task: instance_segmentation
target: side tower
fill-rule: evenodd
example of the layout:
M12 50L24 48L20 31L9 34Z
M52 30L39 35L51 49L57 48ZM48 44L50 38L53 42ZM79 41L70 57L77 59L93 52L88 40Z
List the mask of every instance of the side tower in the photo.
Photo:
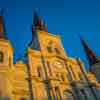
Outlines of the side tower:
M94 74L98 81L99 83L100 81L100 59L96 54L88 45L84 39L80 36L79 36L82 44L84 48L86 54L90 67L90 71Z
M1 96L0 97L5 96L11 95L9 94L10 92L10 83L9 85L10 81L10 76L9 78L10 74L10 69L13 65L13 50L11 45L8 39L7 38L6 34L4 33L6 33L5 31L5 27L4 23L5 25L3 18L3 13L1 10L0 14L1 12L0 19L0 94Z

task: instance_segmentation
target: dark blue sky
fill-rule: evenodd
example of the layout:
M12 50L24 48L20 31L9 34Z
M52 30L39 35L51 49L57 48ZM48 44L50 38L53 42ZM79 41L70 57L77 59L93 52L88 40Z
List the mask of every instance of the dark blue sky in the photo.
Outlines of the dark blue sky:
M17 58L18 60L18 54L21 53L24 55L26 48L28 44L31 40L31 27L33 19L33 12L35 9L38 10L39 16L41 16L42 19L44 19L47 25L48 29L48 31L52 33L59 34L62 36L62 40L66 51L69 56L74 57L80 57L85 63L88 69L88 63L86 59L85 54L79 39L76 34L78 31L82 35L89 44L91 48L93 48L95 52L99 55L100 55L99 51L100 49L100 44L99 46L100 40L100 0L0 0L0 7L4 9L4 13L6 26L6 29L8 37L11 41L14 48L14 60L15 62Z

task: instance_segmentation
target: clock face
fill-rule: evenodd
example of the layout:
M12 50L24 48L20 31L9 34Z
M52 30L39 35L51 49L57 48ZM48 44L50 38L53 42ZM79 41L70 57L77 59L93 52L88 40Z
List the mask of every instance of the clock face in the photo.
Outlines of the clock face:
M62 68L63 67L63 63L60 61L54 61L53 66L55 67Z

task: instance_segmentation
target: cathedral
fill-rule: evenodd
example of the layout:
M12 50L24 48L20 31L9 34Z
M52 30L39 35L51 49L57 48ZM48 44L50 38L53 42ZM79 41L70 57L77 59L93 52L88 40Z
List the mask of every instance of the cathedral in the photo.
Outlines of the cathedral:
M13 58L13 46L10 41L6 36L4 19L2 15L0 17L0 100L100 100L100 60L98 56L92 51L85 40L80 36L79 37L82 44L86 53L87 58L88 58L91 69L88 71L86 70L84 65L80 58L72 58L67 55L64 49L63 45L61 41L61 37L58 35L53 34L48 32L45 24L43 20L39 17L37 13L35 11L34 16L34 18L32 28L32 38L29 43L26 50L25 61L21 60L16 61L14 65Z

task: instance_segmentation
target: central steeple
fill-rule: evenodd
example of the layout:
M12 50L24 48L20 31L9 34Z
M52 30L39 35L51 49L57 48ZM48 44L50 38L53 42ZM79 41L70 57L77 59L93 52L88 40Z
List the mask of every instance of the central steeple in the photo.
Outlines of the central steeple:
M47 31L47 30L46 26L43 20L41 20L41 19L38 15L36 11L35 10L34 14L33 27L34 32L35 31L39 30L43 31Z
M4 26L5 22L4 24L3 14L3 10L1 8L0 13L0 40L1 38L6 39L5 28L5 24Z

